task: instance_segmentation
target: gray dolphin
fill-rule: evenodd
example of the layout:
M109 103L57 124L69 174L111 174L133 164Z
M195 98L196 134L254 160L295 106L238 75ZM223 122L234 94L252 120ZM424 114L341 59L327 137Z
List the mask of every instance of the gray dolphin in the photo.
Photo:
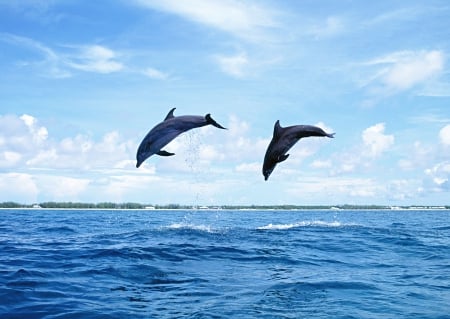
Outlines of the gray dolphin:
M208 125L212 125L221 129L226 129L213 120L209 114L202 116L187 115L174 117L173 113L176 108L172 108L169 112L163 122L159 123L153 128L149 132L142 141L138 148L136 156L137 162L136 167L138 168L146 159L155 154L162 156L171 156L176 154L170 153L161 149L182 133L192 129Z
M266 151L262 171L266 181L267 180L277 164L284 161L288 158L289 154L285 154L290 148L302 138L314 136L325 136L333 139L335 133L328 134L318 127L309 125L298 125L286 127L281 127L278 119L274 126L273 137Z

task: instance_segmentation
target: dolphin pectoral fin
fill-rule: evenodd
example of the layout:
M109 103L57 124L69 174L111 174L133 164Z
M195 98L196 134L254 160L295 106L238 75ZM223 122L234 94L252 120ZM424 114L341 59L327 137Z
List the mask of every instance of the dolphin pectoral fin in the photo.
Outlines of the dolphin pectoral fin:
M278 158L278 163L280 163L286 160L289 156L289 154L284 154L286 155L280 155Z
M175 153L171 153L164 150L160 150L160 151L156 153L157 155L164 156L171 156L175 155Z
M226 129L226 128L217 123L215 120L213 120L210 114L207 114L205 117L206 120L208 124L210 124L218 128L222 129Z

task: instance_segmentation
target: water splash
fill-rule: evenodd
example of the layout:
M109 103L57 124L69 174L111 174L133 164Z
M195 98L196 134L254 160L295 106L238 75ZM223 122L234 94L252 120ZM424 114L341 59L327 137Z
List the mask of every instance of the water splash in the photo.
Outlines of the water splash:
M256 228L259 230L286 230L295 228L308 227L335 227L350 226L354 226L354 224L344 224L338 221L327 222L323 221L301 221L301 222L285 224L273 224L271 223L267 225L259 227Z

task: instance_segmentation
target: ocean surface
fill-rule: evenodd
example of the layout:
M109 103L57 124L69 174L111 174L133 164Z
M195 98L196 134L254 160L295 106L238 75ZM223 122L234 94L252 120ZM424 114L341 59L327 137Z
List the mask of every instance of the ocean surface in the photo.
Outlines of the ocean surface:
M332 211L243 211L75 210L38 210L0 210L0 318L268 318L450 318L450 210L424 211L414 210Z

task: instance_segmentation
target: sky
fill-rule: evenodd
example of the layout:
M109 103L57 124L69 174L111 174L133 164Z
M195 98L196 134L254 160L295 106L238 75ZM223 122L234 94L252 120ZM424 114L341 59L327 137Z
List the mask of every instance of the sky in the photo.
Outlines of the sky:
M0 0L0 200L30 204L48 201L105 202L135 202L151 204L214 205L329 205L352 204L406 205L449 205L450 191L450 3L446 1L409 1L245 0L122 0L100 1L59 0ZM209 126L183 133L164 148L177 155L169 157L152 156L139 168L135 168L137 147L149 130L162 121L173 106L177 115L204 115L208 113L228 131ZM335 135L334 139L314 137L302 139L289 151L289 158L277 166L267 182L262 175L262 162L277 119L283 127L301 124L316 125Z

